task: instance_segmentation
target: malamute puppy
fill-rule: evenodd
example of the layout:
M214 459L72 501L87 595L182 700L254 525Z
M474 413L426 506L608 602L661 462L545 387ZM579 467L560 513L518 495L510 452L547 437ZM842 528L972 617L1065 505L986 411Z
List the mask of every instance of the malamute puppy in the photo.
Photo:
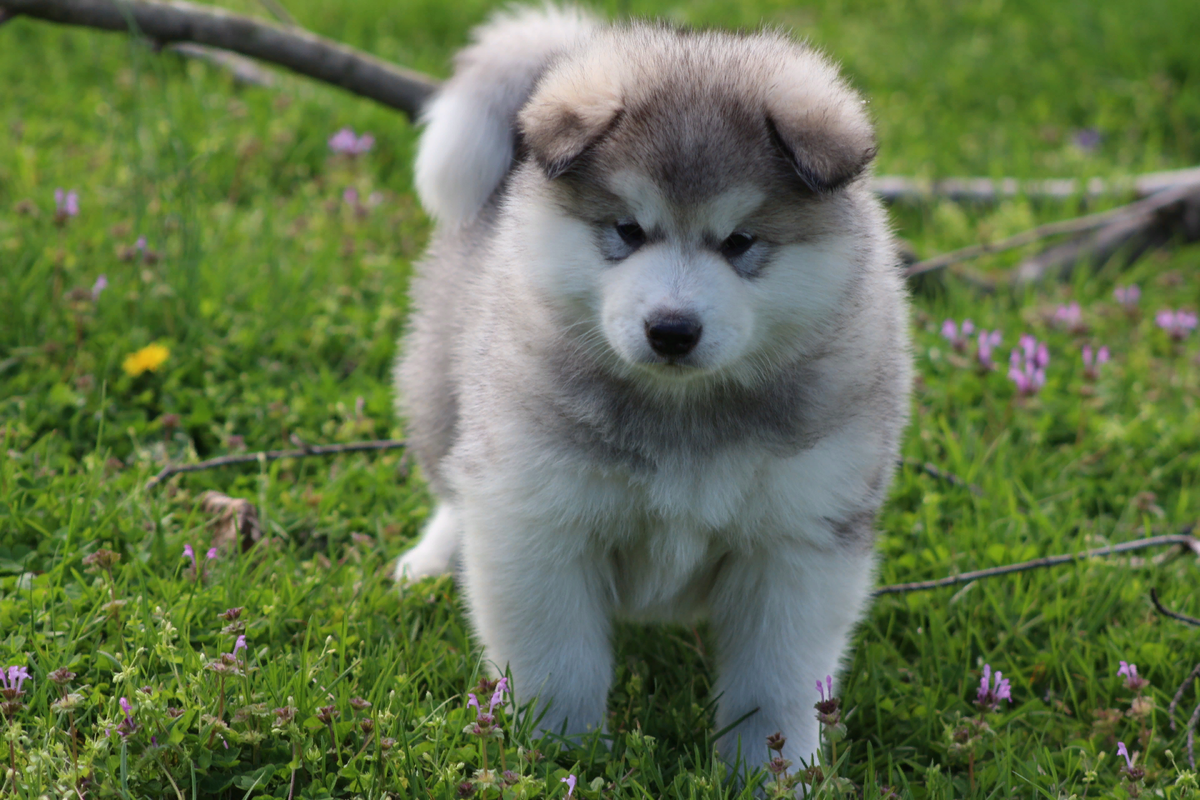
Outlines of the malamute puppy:
M785 758L810 760L819 743L815 683L836 670L873 581L872 524L888 486L908 414L910 369L906 296L886 216L863 179L876 148L864 103L822 54L779 33L731 34L646 24L600 25L579 11L547 9L511 12L482 27L426 113L416 170L418 191L438 227L412 284L413 315L396 376L410 444L439 503L421 539L398 563L401 580L446 572L457 551L474 626L491 664L511 670L518 697L540 699L543 729L579 732L604 726L612 665L612 620L710 620L719 659L717 727L747 717L718 744L726 758L766 759L766 737L780 730L787 738Z

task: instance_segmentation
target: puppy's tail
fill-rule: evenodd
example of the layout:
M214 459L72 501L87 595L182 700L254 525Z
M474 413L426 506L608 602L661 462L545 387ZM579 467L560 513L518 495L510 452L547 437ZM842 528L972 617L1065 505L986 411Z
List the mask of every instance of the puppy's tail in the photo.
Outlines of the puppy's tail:
M499 14L473 32L473 43L457 55L455 72L421 115L426 127L420 139L415 169L416 189L425 209L442 224L460 224L472 218L504 179L511 166L514 153L516 114L528 99L540 75L556 56L574 46L596 28L596 22L581 10L547 5L540 8L515 8Z

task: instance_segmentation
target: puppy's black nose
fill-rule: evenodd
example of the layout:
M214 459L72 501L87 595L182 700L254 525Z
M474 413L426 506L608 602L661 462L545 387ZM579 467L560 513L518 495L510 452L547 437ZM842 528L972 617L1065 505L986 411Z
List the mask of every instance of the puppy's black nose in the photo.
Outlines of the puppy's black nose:
M695 348L701 336L702 326L694 317L680 315L660 315L648 319L645 323L646 336L653 350L661 356L669 358L679 358L686 355Z

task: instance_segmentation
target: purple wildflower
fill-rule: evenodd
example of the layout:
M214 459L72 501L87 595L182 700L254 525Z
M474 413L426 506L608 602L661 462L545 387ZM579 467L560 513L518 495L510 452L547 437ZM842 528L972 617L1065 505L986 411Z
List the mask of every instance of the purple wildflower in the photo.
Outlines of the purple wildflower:
M820 680L815 681L821 700L813 705L817 712L817 718L820 723L827 726L836 726L840 721L840 700L833 695L832 686L832 676L826 675L824 686Z
M1193 330L1197 327L1197 314L1181 310L1175 311L1169 309L1159 310L1156 316L1156 322L1158 326L1167 332L1172 340L1181 341Z
M1069 304L1060 306L1055 310L1053 317L1054 322L1073 329L1079 326L1082 321L1082 314L1079 302L1073 301Z
M108 288L109 283L105 274L101 274L96 280L91 290L91 294L93 302L97 301L101 293Z
M328 140L328 145L333 152L350 155L359 155L372 149L375 140L371 134L365 134L360 137L356 135L351 128L347 127L340 130Z
M136 241L134 246L137 251L144 253L147 249L147 241L146 237L142 234Z
M503 697L508 691L508 680L506 676L499 679L495 690L490 700L489 707L489 714L495 706L503 702Z
M1124 757L1126 761L1126 769L1133 769L1134 761L1131 757L1124 742L1118 742L1117 751L1118 755Z
M1127 311L1131 311L1135 310L1139 301L1141 292L1137 284L1131 284L1125 288L1119 286L1114 289L1114 297Z
M239 635L236 640L234 648L231 654L236 660L239 650L244 648L249 649L244 635Z
M6 670L0 669L0 693L7 701L15 700L23 694L23 684L25 680L30 679L30 674L25 666L9 666Z
M191 562L191 566L195 568L197 559L195 551L191 544L185 544L184 549L184 556ZM215 560L218 556L218 549L214 546L209 549L206 553L206 560Z
M575 789L577 781L575 774L570 774L568 777L560 779L560 782L566 783L568 787L568 791L565 797L565 800L570 800Z
M1124 661L1119 661L1120 666L1117 675L1125 678L1125 687L1133 691L1138 692L1148 684L1147 680L1139 675L1137 669L1136 665L1128 663Z
M975 703L981 711L994 711L998 709L1002 700L1011 703L1011 687L1008 679L1003 679L1000 671L994 672L994 679L990 664L984 664L982 676Z
M1074 144L1081 150L1088 152L1095 151L1099 146L1102 140L1102 136L1100 132L1093 128L1086 128L1078 131L1074 134L1073 139Z
M1118 742L1117 753L1125 759L1125 766L1120 769L1126 776L1128 780L1132 783L1139 781L1145 776L1145 771L1135 765L1136 757L1131 757L1124 742ZM1131 792L1135 796L1137 795Z
M125 697L121 697L119 701L120 706L126 717L117 725L117 732L124 740L136 732L141 727L132 719L132 706Z
M357 190L353 188L346 188L343 193L343 199L346 204L352 207L357 208L359 205L359 196Z
M75 189L65 192L60 188L56 188L54 195L55 199L56 213L56 218L61 221L65 221L66 218L79 215L79 206L78 193Z
M1110 357L1109 349L1105 346L1101 346L1094 354L1090 344L1084 344L1081 349L1082 360L1084 367L1084 375L1089 380L1095 380L1099 377L1100 367L1109 361Z
M946 319L941 330L941 335L948 340L953 348L961 352L965 351L971 335L976 329L971 319L964 319L960 327L953 319Z
M992 356L994 349L1000 345L1002 337L999 330L988 331L986 330L981 330L978 336L978 342L977 359L981 367L987 370L996 369Z
M1012 350L1008 376L1016 385L1019 393L1026 396L1035 394L1045 385L1045 368L1048 364L1049 358L1047 345L1043 342L1039 343L1032 335L1026 334L1020 338L1020 347Z

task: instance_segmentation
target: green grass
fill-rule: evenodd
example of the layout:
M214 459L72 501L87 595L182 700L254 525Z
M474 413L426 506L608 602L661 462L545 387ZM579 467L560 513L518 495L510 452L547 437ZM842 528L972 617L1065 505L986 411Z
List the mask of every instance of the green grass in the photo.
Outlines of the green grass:
M127 38L16 19L0 28L0 607L0 665L26 665L34 677L0 733L4 797L225 797L371 797L453 797L483 763L464 705L480 669L459 597L448 578L396 592L385 573L427 516L429 496L401 453L280 462L180 476L152 491L144 483L165 463L286 445L293 434L312 444L401 435L387 376L405 314L405 278L430 229L410 190L414 132L397 113L291 78L277 91L239 87L216 68L155 54ZM904 452L980 485L982 497L903 469L880 522L880 583L918 580L1182 528L1200 517L1200 334L1174 345L1152 321L1157 308L1200 306L1200 249L1178 247L1119 272L1115 264L1060 285L983 296L951 279L923 283L914 319L920 382ZM1200 698L1189 688L1172 730L1165 707L1198 658L1195 630L1155 615L1147 591L1157 586L1169 607L1200 614L1190 559L1097 561L876 601L858 634L842 687L848 729L836 771L864 797L960 798L1126 796L1114 745L1126 741L1158 797L1187 797L1184 721ZM880 131L880 173L1093 176L1200 163L1200 5L1187 0L1144 3L1038 2L714 2L609 3L607 9L726 26L784 23L831 51L870 98ZM562 797L567 773L579 775L578 797L734 797L710 745L712 663L701 629L620 630L609 743L534 742L519 725L503 743L505 764L525 777L504 795ZM413 67L444 75L449 56L491 3L287 2L305 26ZM896 227L924 256L1077 212L1077 204L1037 205L1021 198L989 209L940 204L895 210ZM1036 398L1018 399L1003 372L980 375L937 333L947 316L1004 330L1001 362L1022 331L1049 341L1048 385ZM197 499L208 489L255 502L265 540L243 555L227 547L196 576L182 554L188 543L203 557L215 534ZM988 718L992 733L978 744L973 773L947 737L971 706L984 662L1011 678L1014 702ZM245 676L222 677L206 666L235 645L222 611L243 606ZM374 151L355 161L330 156L325 140L343 124L378 137ZM1115 356L1094 386L1083 379L1078 345L1107 342ZM159 371L130 378L121 361L150 342L171 350ZM1116 671L1120 660L1135 662L1150 682L1138 716ZM1089 331L1075 335L1046 321L1056 304L1080 302ZM54 188L78 188L82 212L61 226L54 221ZM1127 317L1111 299L1115 284L1142 285L1141 314ZM47 676L62 666L75 672L71 713L50 708L62 692ZM341 201L346 187L383 200L361 216ZM110 574L83 561L104 547L120 555ZM120 697L129 700L138 730L120 737ZM148 261L126 252L140 235L160 257ZM1073 143L1083 128L1101 132L1095 151ZM110 285L94 303L89 290L102 273ZM339 712L330 729L317 715L330 704ZM999 270L1022 255L982 262Z

